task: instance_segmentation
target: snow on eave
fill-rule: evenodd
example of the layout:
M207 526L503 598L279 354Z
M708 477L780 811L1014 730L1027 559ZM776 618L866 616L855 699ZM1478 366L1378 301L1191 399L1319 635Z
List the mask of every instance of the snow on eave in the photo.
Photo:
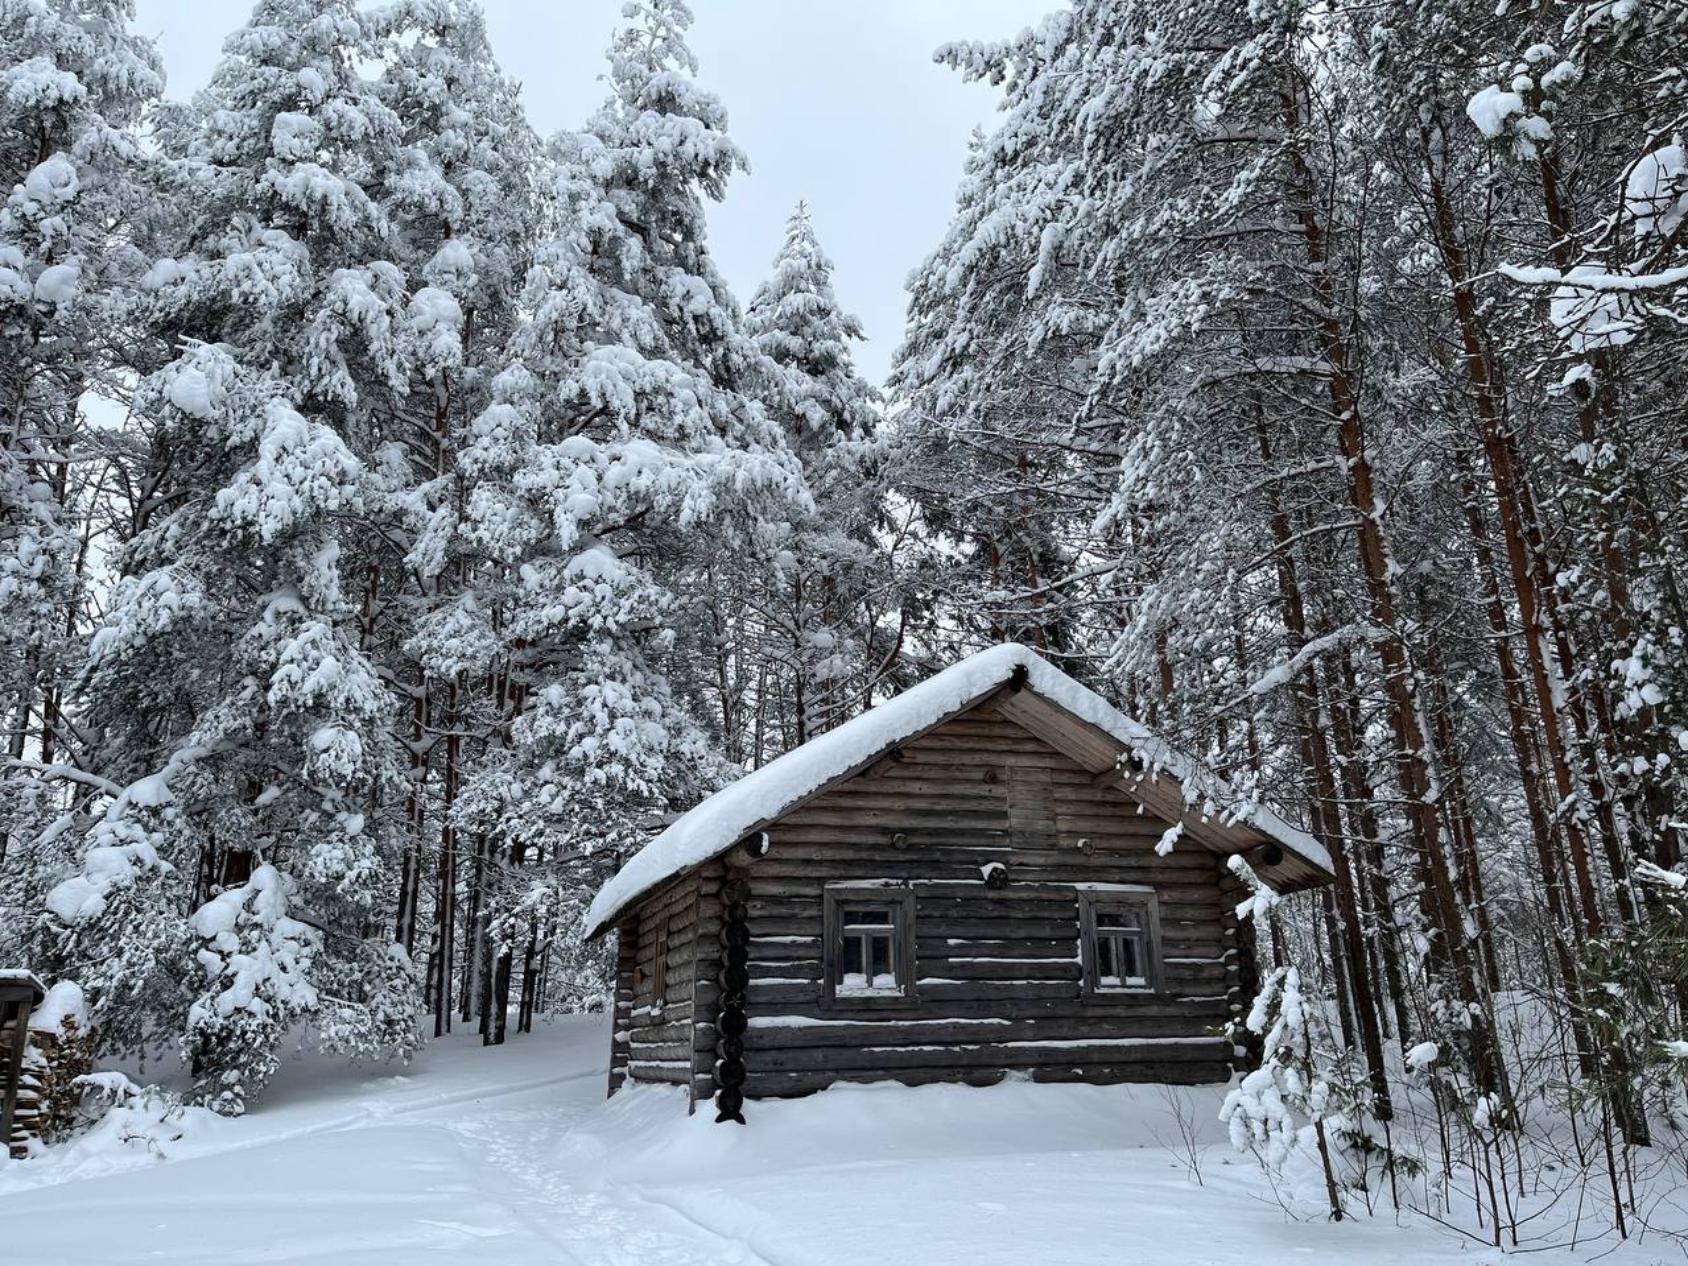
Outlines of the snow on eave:
M1172 747L1024 645L1007 642L979 652L738 779L685 813L635 854L599 892L586 915L587 937L596 937L637 900L677 876L720 855L803 800L1007 685L1017 669L1025 670L1025 688L1108 734L1157 773L1172 777L1191 806L1213 805L1227 822L1249 828L1328 875L1332 864L1323 847L1259 803L1232 804L1236 798L1222 779Z
M32 970L25 968L0 968L0 985L28 985L34 993L36 1001L47 993L45 986Z

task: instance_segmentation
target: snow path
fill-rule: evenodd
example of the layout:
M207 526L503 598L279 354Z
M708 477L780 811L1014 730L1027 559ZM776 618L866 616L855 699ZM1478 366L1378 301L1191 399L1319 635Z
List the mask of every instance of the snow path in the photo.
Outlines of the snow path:
M1490 1266L1506 1259L1421 1221L1398 1225L1388 1214L1336 1224L1292 1216L1277 1204L1252 1164L1230 1156L1214 1118L1218 1089L1009 1085L981 1091L959 1087L847 1087L797 1102L757 1103L748 1129L715 1127L705 1112L688 1119L679 1093L645 1088L603 1101L604 1022L577 1018L485 1051L470 1034L435 1043L401 1074L291 1060L260 1110L236 1122L197 1118L161 1135L164 1159L115 1138L68 1146L26 1163L0 1164L0 1223L7 1227L3 1260L51 1266L447 1266L862 1266L1111 1266L1142 1260L1177 1266L1249 1266L1294 1261L1319 1266L1412 1266L1443 1260ZM1174 1145L1180 1111L1205 1144L1198 1187ZM1610 1246L1592 1243L1579 1251L1531 1253L1538 1266L1588 1262ZM1604 1259L1611 1266L1649 1266L1661 1259L1632 1245Z
M604 1097L601 1055L608 1042L598 1021L569 1021L500 1050L484 1051L463 1034L429 1049L415 1072L360 1078L341 1069L280 1084L263 1109L219 1132L214 1144L184 1139L184 1150L209 1153L99 1176L38 1162L0 1168L0 1219L25 1228L19 1261L68 1266L119 1266L163 1261L182 1266L244 1266L267 1263L428 1266L432 1263L578 1263L582 1266L767 1266L684 1217L570 1178L553 1161L557 1140ZM532 1076L547 1061L568 1070ZM486 1087L463 1083L470 1076L486 1078Z
M553 1158L557 1141L580 1111L574 1105L554 1111L509 1111L451 1127L474 1144L484 1162L481 1172L484 1183L501 1176L500 1191L485 1191L488 1198L502 1199L521 1222L554 1244L558 1260L608 1266L693 1266L699 1264L740 1263L744 1266L773 1266L759 1257L741 1252L679 1210L655 1209L634 1193L583 1186L579 1175L563 1170Z

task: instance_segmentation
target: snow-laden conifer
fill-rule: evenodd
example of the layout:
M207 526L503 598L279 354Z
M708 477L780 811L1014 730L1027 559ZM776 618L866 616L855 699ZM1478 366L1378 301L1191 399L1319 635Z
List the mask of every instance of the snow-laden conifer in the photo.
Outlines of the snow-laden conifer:
M133 33L129 0L13 0L0 9L0 715L7 758L58 765L71 732L63 712L65 685L75 671L89 607L87 535L104 514L100 490L104 436L88 427L85 394L103 389L116 398L122 386L108 381L113 349L124 342L123 302L147 266L133 239L153 209L147 194L148 159L140 137L141 120L164 86L160 60L150 41ZM0 905L37 901L58 853L46 846L35 861L33 841L62 809L61 784L41 780L33 767L13 766L0 775L0 861L12 857L10 873L0 866ZM16 922L0 934L0 957L15 953L25 928Z
M485 909L479 890L489 839L460 833L458 793L472 764L498 761L508 739L510 665L498 634L509 573L502 559L489 559L463 530L468 482L456 459L470 439L470 424L493 400L493 383L517 326L522 285L539 228L534 182L538 143L521 110L516 86L496 64L480 10L455 0L401 0L373 12L381 63L376 88L396 119L400 144L397 173L385 184L383 206L393 226L392 255L407 277L407 393L388 419L369 506L365 605L370 636L394 690L395 729L406 736L408 769L403 811L404 850L394 911L397 940L408 949L426 945L437 1027L442 1028L450 1003L443 979L461 961L473 993L484 963ZM436 739L441 730L481 732L485 742ZM454 959L453 932L464 937ZM421 917L431 906L432 928Z
M866 337L858 319L843 310L833 290L833 266L817 239L808 207L800 204L789 220L770 275L759 287L747 309L747 328L776 371L769 407L801 462L815 506L812 513L779 525L744 567L711 569L716 585L740 585L735 601L714 596L712 616L736 605L749 617L730 631L718 630L716 654L723 726L734 750L761 759L831 726L871 692L873 676L895 640L887 624L900 612L888 565L874 531L883 514L885 445L879 436L878 395L854 366L851 344ZM744 721L752 709L767 711L769 695L776 696L778 714L789 720L766 749L752 752Z
M142 278L156 348L171 358L143 378L134 397L151 444L135 475L154 491L132 525L106 624L92 642L80 690L110 778L121 787L156 778L150 801L168 809L133 823L177 877L174 898L193 910L214 900L269 910L315 928L321 951L298 956L292 1015L267 1024L213 1022L221 978L209 970L185 1018L164 995L148 1026L154 1041L185 1022L187 1050L220 1081L202 1088L219 1109L238 1110L266 1079L285 1021L310 1015L329 992L312 978L330 962L361 961L396 858L388 814L399 774L386 690L351 618L359 595L342 584L382 417L408 389L411 340L407 279L389 257L392 225L380 196L399 163L398 121L362 75L377 46L351 4L264 0L230 39L209 87L163 130L177 219L156 236L161 255ZM339 972L337 1005L356 1006L388 981ZM252 888L257 874L274 876L264 894ZM120 819L136 801L118 800Z
M511 343L511 359L456 458L465 486L461 537L487 561L488 590L450 617L468 630L495 604L500 614L493 640L479 643L511 663L505 697L515 716L504 753L494 752L463 788L464 826L498 841L508 872L498 877L494 924L545 929L575 918L597 875L646 834L654 817L687 803L725 775L717 751L693 710L685 666L700 634L688 605L711 559L744 548L809 504L799 465L763 403L769 372L708 252L704 205L743 163L718 100L695 82L695 61L683 38L691 16L681 2L629 4L610 51L610 96L582 131L554 139L540 180L553 226L526 279L528 320Z

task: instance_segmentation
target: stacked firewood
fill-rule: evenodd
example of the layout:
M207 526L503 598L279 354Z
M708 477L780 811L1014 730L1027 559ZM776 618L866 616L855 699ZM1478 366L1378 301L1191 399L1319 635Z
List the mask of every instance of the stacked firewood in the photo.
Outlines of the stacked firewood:
M36 1143L52 1143L69 1136L78 1125L82 1093L79 1079L94 1069L94 1044L80 990L73 984L62 982L49 991L47 997L28 1018L27 1044L19 1076L9 1147L13 1158L27 1156ZM0 1049L4 1049L14 1033L0 1034Z

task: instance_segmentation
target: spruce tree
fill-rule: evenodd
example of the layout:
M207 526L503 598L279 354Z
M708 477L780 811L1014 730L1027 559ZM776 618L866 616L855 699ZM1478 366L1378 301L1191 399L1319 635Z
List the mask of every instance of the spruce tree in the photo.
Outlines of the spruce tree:
M750 755L759 760L802 742L847 716L866 695L895 639L889 618L901 614L889 566L874 532L882 517L884 444L879 438L878 395L853 366L851 342L865 338L860 322L842 310L832 288L833 267L816 238L808 208L800 204L790 219L770 277L759 287L748 309L746 325L761 352L779 369L771 408L800 460L815 508L767 543L769 552L749 559L738 603L752 618L722 642L720 654L732 656L720 680L754 681L775 699L723 698L723 716L740 716L753 706L781 717L780 733Z
M135 398L150 444L137 478L153 491L133 522L108 620L92 643L80 691L100 762L117 786L147 785L147 797L120 796L90 838L144 842L172 870L159 920L202 908L260 911L262 929L308 925L320 947L287 969L207 913L188 920L189 959L200 978L185 1021L165 994L150 1026L154 1037L185 1026L201 1097L220 1110L239 1111L268 1076L280 1026L258 1022L289 997L302 1015L324 1017L323 1037L338 1049L405 1054L414 1044L414 1024L387 1022L414 1013L412 981L391 971L387 937L369 932L398 854L388 806L401 786L386 689L351 620L356 596L343 584L342 551L357 540L347 527L364 510L370 460L385 417L408 387L412 321L405 276L389 257L392 227L380 197L399 160L397 119L362 75L361 64L379 51L352 4L265 0L231 37L209 87L162 131L177 214L146 276L152 351L167 359L144 376ZM55 930L61 946L80 945L75 918ZM225 1013L229 998L249 1018L235 1025ZM256 973L230 995L229 974Z

